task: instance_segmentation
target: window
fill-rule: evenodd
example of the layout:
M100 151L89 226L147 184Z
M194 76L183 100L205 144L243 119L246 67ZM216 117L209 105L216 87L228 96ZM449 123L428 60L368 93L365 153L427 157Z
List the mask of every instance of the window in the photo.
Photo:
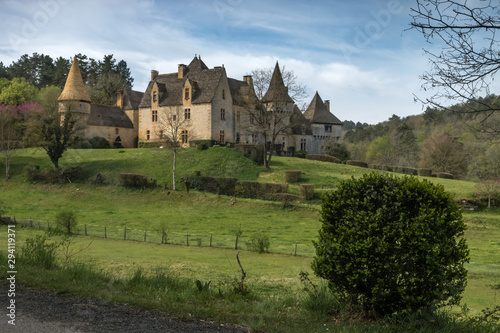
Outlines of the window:
M157 122L158 118L158 111L156 110L152 110L152 122Z
M181 133L181 140L182 144L187 144L188 142L188 131L186 130L182 130Z
M222 92L222 99L226 99L225 93L225 89L223 89Z
M286 146L286 137L283 137L282 140L282 149L284 150Z
M119 135L119 128L115 128L115 135Z
M332 126L330 125L325 125L325 132L328 133L332 133Z
M146 140L149 141L150 139L150 130L147 130L146 133Z
M157 101L157 91L153 91L153 102L156 103Z
M185 120L189 120L190 118L190 109L185 109L184 112Z
M225 135L224 131L221 130L220 133L220 144L225 144Z
M305 152L306 148L306 139L301 139L301 145L300 143L301 147L301 150L304 150Z
M189 100L190 94L190 90L189 88L185 88L184 95L185 100Z
M225 109L221 109L221 120L225 120Z
M240 143L240 133L236 133L236 142L239 143Z
M164 132L165 131L161 130L159 132L159 138L162 139L164 138Z
M172 117L172 121L174 121L175 123L177 116L176 118L176 114L173 114Z
M239 123L241 116L241 112L239 111L237 111L236 115L236 119Z
M251 136L252 144L256 144L257 142L257 138L256 134L252 134Z

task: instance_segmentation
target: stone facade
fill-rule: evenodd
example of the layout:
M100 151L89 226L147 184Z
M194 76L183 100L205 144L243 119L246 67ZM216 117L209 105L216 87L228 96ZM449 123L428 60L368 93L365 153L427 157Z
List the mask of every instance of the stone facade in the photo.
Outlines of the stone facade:
M174 136L183 147L192 146L195 140L211 140L223 145L232 142L244 144L267 144L267 149L273 149L279 154L292 154L296 151L303 150L313 154L323 154L322 144L329 137L340 138L342 122L329 111L329 101L323 102L317 92L306 112L302 113L289 95L277 62L268 90L260 102L255 93L251 76L244 76L242 80L228 78L224 66L208 68L200 57L195 56L189 65L180 64L176 72L161 75L155 70L151 71L151 79L144 93L130 90L118 92L116 106L93 105L85 91L78 65L75 58L65 87L60 97L60 112L64 113L70 106L81 116L81 135L86 138L97 136L105 137L112 145L118 139L123 147L136 147L136 142L163 142ZM276 124L260 125L256 119L260 113L266 115L275 114ZM269 147L269 138L273 129L277 133L274 147ZM262 108L258 113L258 105Z

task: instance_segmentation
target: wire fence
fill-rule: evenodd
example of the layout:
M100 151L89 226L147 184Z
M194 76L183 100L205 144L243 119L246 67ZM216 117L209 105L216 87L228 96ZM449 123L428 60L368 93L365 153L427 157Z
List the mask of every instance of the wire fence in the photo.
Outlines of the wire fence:
M222 248L230 249L251 250L247 244L249 237L230 234L199 233L186 231L176 232L169 230L162 231L158 230L129 228L125 226L111 226L92 224L80 225L72 232L77 235L102 238L107 239L132 241L163 244L190 246ZM297 256L300 243L297 241L292 244L283 242L273 239L272 250L269 252ZM16 224L29 228L33 228L39 230L49 230L56 226L54 222L37 220L33 220L30 216L29 220L16 220L15 216L11 221Z

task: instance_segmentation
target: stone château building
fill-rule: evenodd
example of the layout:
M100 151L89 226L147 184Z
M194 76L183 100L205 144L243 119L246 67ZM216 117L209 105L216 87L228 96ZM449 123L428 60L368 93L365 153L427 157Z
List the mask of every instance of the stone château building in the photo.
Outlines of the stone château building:
M112 146L130 148L136 147L137 129L134 125L134 121L138 112L138 105L142 97L143 93L131 90L119 91L117 98L117 104L113 106L92 103L90 98L86 91L76 57L75 57L72 64L63 90L58 99L59 103L59 111L63 116L68 109L75 114L78 120L77 125L78 130L77 135L87 139L95 137L102 137L109 141Z
M186 147L192 145L195 140L211 140L221 144L232 142L254 144L263 144L270 141L270 129L276 128L274 149L287 152L302 150L315 154L321 154L323 142L329 137L340 138L341 121L329 111L329 101L323 102L317 91L305 113L301 112L289 95L277 62L268 90L260 102L256 96L251 76L244 76L242 80L228 78L224 66L208 68L198 55L188 65L180 64L176 73L160 74L155 70L151 70L151 79L144 93L130 90L118 92L116 105L112 106L93 104L85 91L77 61L74 60L64 89L59 99L61 113L70 107L81 116L83 128L81 135L86 138L100 135L116 145L120 144L125 147L135 147L137 142L164 142L168 137L172 128L176 128L179 143ZM268 118L260 116L275 113L275 124L270 124ZM263 119L269 123L258 122Z

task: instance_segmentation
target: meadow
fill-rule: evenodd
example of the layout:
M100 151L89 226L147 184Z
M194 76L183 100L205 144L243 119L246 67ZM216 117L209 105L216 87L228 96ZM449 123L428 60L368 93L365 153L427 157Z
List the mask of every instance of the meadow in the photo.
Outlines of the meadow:
M322 283L313 277L310 265L314 252L312 241L316 239L320 223L319 193L333 189L341 180L359 176L371 170L350 166L285 157L274 157L271 170L266 170L246 159L233 149L217 147L202 151L191 149L181 150L178 167L179 175L190 174L199 169L204 175L237 177L242 180L254 180L268 182L284 182L284 170L303 170L303 182L315 185L317 196L314 200L294 202L290 208L277 202L229 197L197 192L171 191L170 151L158 149L109 150L69 150L61 161L61 166L78 165L85 167L87 179L92 179L98 172L105 176L108 186L95 186L86 182L60 185L31 184L26 182L21 169L30 164L48 168L51 164L42 150L24 150L14 158L12 181L0 181L0 201L6 209L6 215L14 217L19 221L33 221L34 228L18 228L16 237L20 247L28 237L43 233L35 227L53 223L57 213L65 209L73 210L78 217L80 234L84 234L86 226L88 237L80 236L75 239L74 249L92 242L91 246L74 258L75 262L91 263L96 270L117 278L131 277L139 268L148 276L161 268L182 279L208 281L215 285L238 279L241 273L235 257L238 252L245 271L249 288L264 299L301 299L304 290L298 273L309 272L314 283ZM496 210L464 211L464 219L468 226L465 236L471 252L468 283L462 303L473 314L480 314L482 309L495 307L500 297L493 288L500 280L500 212ZM159 188L146 190L131 190L117 186L116 177L123 172L143 173L158 180ZM433 178L429 181L441 184L458 199L472 199L475 183ZM247 241L255 232L263 232L269 236L271 244L268 255L248 251ZM264 329L275 326L262 323L262 314L257 322L240 314L230 315L230 310L216 318L237 322ZM20 278L25 284L54 288L58 286L26 276ZM160 244L161 238L156 226L163 221L168 227L167 244ZM320 324L332 324L332 319L327 316L313 319ZM238 230L243 231L235 251L235 241ZM200 310L198 315L211 317L216 316L213 312L206 313ZM6 239L6 227L1 227L1 239ZM298 185L291 185L289 192L298 192ZM85 293L75 285L73 292ZM459 306L451 310L457 313L463 311ZM96 293L108 297L102 290ZM108 237L104 240L104 226ZM123 240L126 227L127 240ZM184 309L177 312L182 316Z

